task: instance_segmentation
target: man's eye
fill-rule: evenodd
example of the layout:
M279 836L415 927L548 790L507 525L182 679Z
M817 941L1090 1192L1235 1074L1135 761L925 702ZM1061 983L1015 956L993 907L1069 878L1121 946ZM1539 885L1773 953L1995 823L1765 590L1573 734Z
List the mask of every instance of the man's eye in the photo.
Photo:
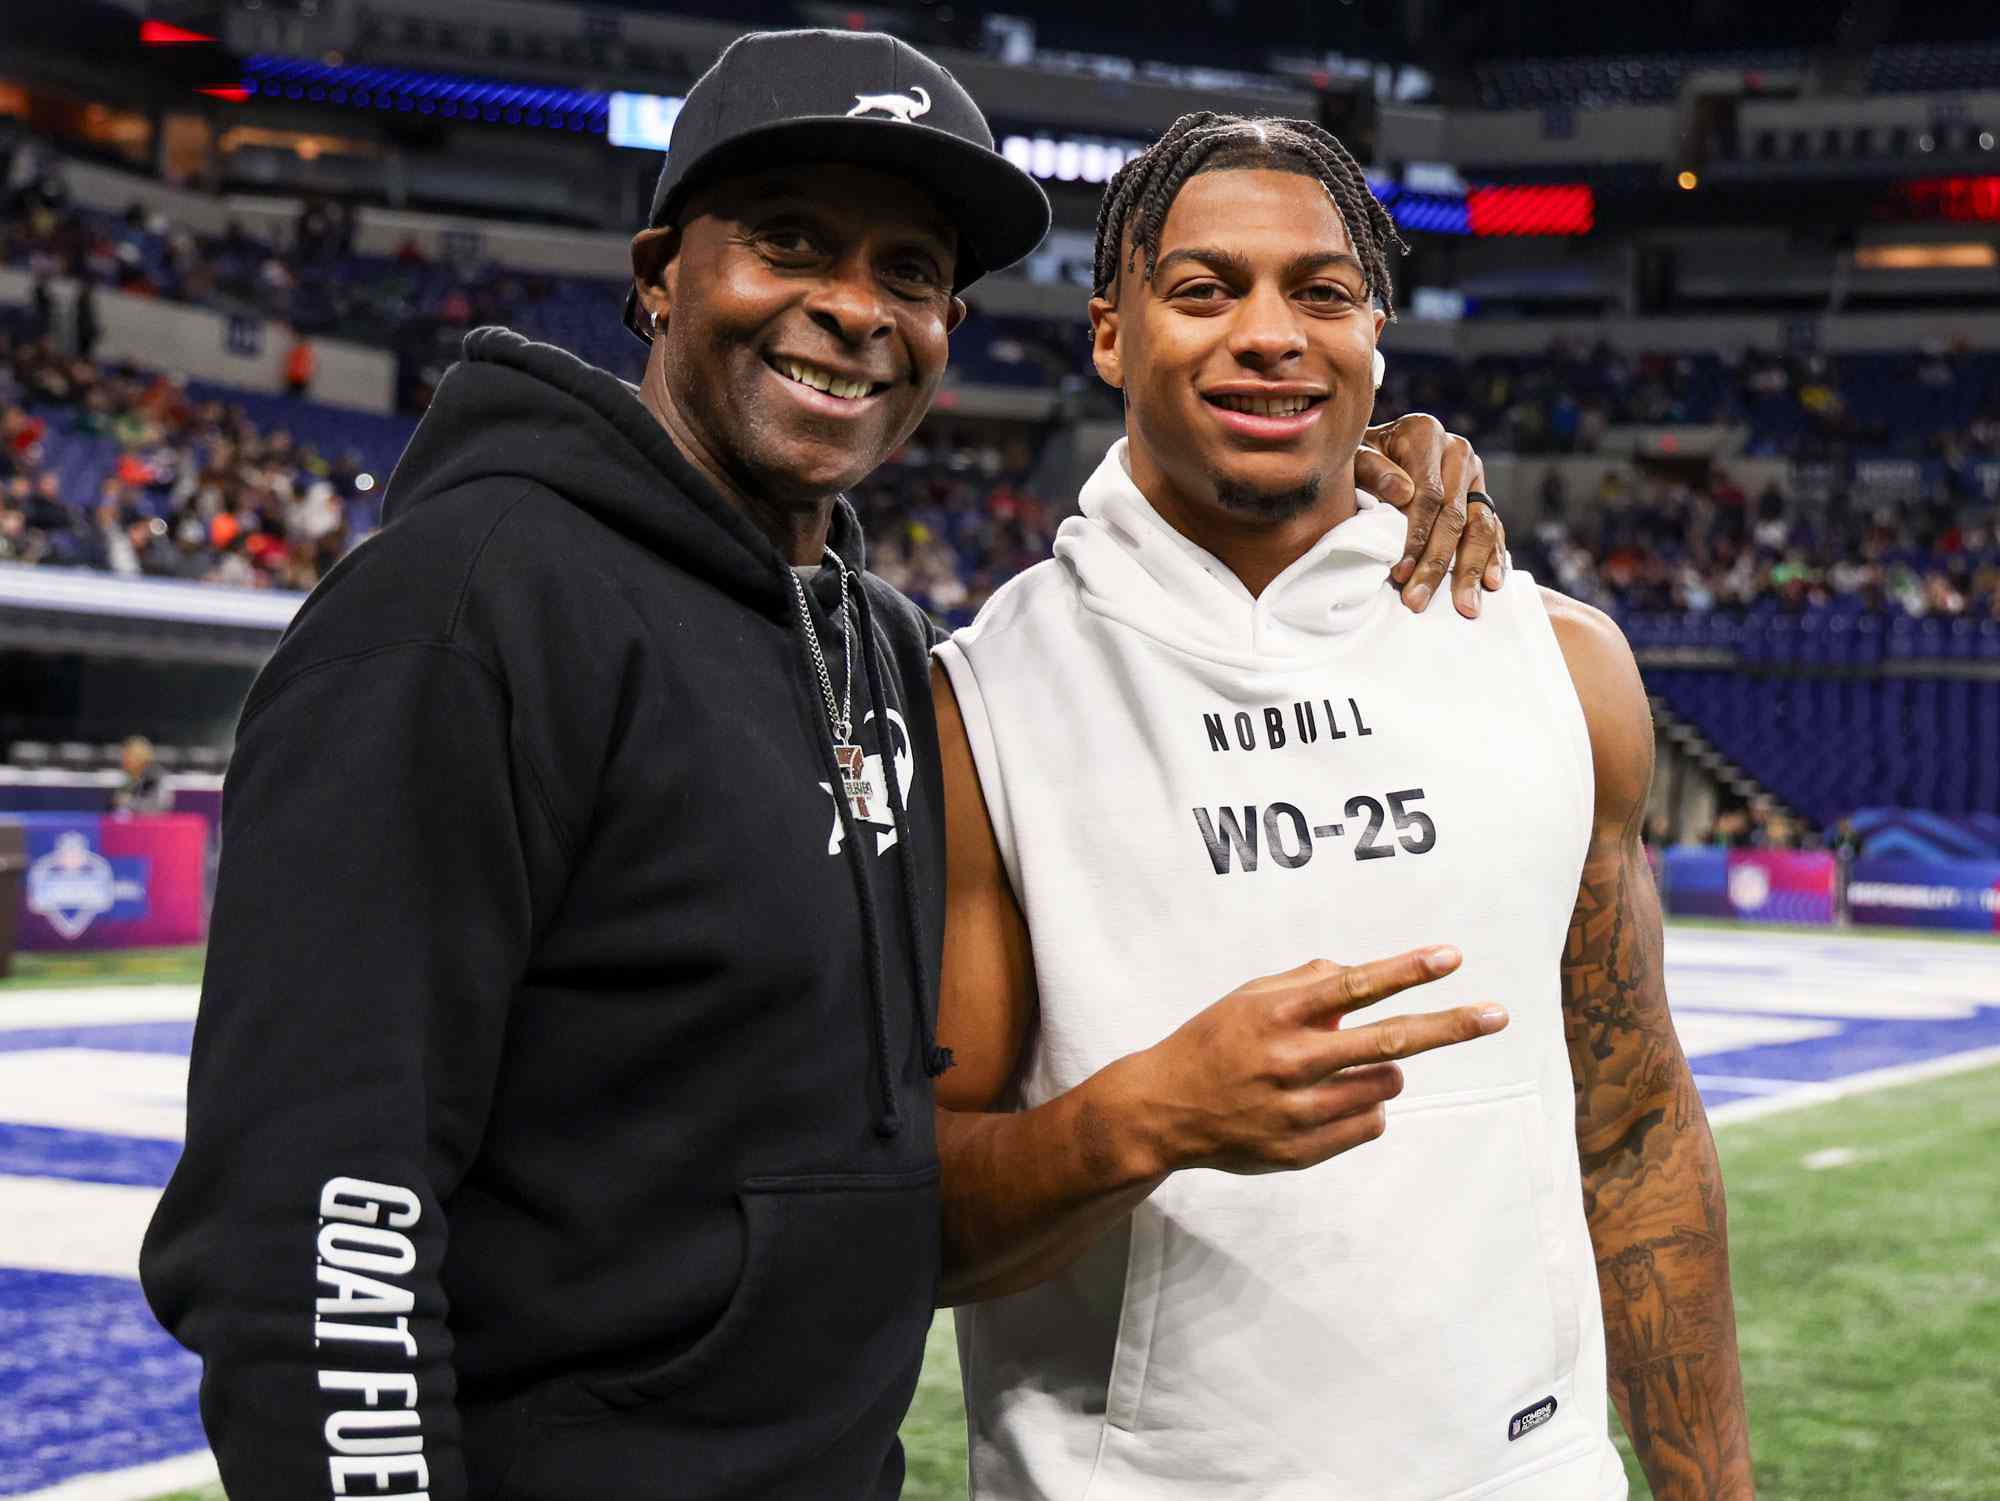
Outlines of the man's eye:
M897 280L914 283L927 287L941 285L942 277L936 266L928 260L920 258L907 258L894 261L889 268L889 275Z
M765 232L762 238L767 248L782 256L795 257L813 254L817 248L811 237L806 231L798 229L773 229Z
M1336 305L1353 303L1356 299L1354 295L1347 287L1334 283L1314 283L1303 289L1302 294L1307 301Z
M1177 299L1201 302L1211 302L1219 300L1226 295L1226 289L1216 282L1199 282L1182 287L1174 294Z

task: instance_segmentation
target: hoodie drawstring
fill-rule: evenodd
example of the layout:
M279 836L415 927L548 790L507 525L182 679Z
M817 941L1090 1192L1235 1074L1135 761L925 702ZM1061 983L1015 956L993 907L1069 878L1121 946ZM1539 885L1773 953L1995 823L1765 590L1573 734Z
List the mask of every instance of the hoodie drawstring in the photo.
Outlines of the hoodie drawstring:
M857 584L862 639L868 645L864 659L872 707L883 730L885 778L892 815L898 834L897 849L904 899L904 914L913 1000L926 1077L934 1079L954 1065L952 1050L938 1046L928 994L912 839L894 761L886 703L873 646L873 618L864 583ZM914 759L915 750L912 738L909 752Z
M831 795L842 830L845 860L855 887L862 926L864 961L869 991L871 1047L881 1099L876 1124L877 1133L887 1138L900 1134L903 1124L889 1054L887 1002L879 921L861 847L861 834L844 791L844 774L834 755L831 729L819 743ZM861 642L850 639L846 648L851 651L867 643L869 627L864 603L857 632ZM879 705L874 703L873 653L866 652L871 701L887 735L888 726ZM803 633L817 630L809 613L801 613L795 600L793 608ZM800 650L808 656L807 668L810 675L810 646L802 637ZM893 764L887 777L894 784Z

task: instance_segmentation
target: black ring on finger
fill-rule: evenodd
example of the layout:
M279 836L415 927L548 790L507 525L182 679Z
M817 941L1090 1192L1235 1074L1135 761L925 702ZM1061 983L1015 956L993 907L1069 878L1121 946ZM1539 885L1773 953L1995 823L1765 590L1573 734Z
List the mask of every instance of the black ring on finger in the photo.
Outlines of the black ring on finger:
M1497 516L1497 508L1489 495L1482 491L1470 490L1465 497L1468 506L1475 504L1483 504Z

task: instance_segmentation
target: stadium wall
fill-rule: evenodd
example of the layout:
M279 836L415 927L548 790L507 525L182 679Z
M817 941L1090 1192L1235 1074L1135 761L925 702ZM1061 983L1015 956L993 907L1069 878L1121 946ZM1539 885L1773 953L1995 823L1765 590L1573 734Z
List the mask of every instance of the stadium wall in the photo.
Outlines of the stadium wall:
M285 326L255 318L233 318L188 305L102 289L96 295L101 334L94 356L256 392L278 393L285 390L284 368L291 341ZM342 341L313 338L317 367L309 394L314 401L358 411L389 414L395 410L395 359L388 352ZM33 279L27 273L0 267L0 304L24 306L31 302ZM76 282L53 280L51 290L66 308L76 297Z
M1386 160L1446 161L1465 169L1483 165L1517 167L1664 161L1672 155L1676 140L1676 108L1646 105L1566 110L1447 110L1386 106L1380 113L1378 156ZM1578 120L1587 115L1588 129L1576 129Z
M156 212L201 236L221 236L233 222L258 239L288 244L301 207L294 198L245 195L222 196L175 186L146 176L65 157L61 174L75 203L107 213L122 213L135 202L150 212Z
M559 275L623 280L631 274L629 240L627 236L382 209L363 209L358 215L353 249L360 255L392 257L410 243L434 260L489 259L513 269Z
M622 279L629 274L629 236L365 206L357 213L353 250L360 255L391 257L411 242L429 258L440 260L484 258L517 270ZM220 196L172 186L138 174L66 158L62 174L76 203L102 212L121 213L134 202L204 236L221 236L233 222L258 239L281 246L290 245L303 205L293 197L232 194Z

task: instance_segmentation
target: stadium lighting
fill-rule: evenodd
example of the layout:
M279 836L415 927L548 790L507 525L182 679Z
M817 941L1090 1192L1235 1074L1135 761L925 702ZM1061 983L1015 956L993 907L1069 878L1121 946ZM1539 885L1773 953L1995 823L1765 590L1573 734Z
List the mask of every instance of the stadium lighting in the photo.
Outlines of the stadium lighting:
M142 45L153 46L168 45L213 44L217 39L212 36L157 20L142 20L139 32L139 39Z
M1586 184L1522 184L1474 187L1465 198L1469 228L1475 236L1513 236L1586 235L1594 229L1595 191Z
M1037 135L1032 137L1018 134L1002 138L998 149L1013 164L1039 179L1096 184L1107 183L1120 167L1143 148L1139 143Z
M1891 244L1859 247L1855 253L1855 264L1862 269L1887 270L1988 269L2000 264L2000 253L1992 244L1983 242L1957 242L1953 243Z
M2000 222L2000 176L1963 176L1915 180L1902 185L1898 195L1908 212L1918 217L1977 222Z
M614 92L611 96L607 124L607 140L615 146L663 152L669 150L673 126L684 103L681 96L658 96L644 93Z
M1691 170L1684 169L1678 173L1676 180L1678 185L1682 190L1693 191L1698 185L1698 178L1696 173Z
M372 491L375 486L375 480L372 474L363 472L356 476L353 482L355 490L360 493L366 493Z

